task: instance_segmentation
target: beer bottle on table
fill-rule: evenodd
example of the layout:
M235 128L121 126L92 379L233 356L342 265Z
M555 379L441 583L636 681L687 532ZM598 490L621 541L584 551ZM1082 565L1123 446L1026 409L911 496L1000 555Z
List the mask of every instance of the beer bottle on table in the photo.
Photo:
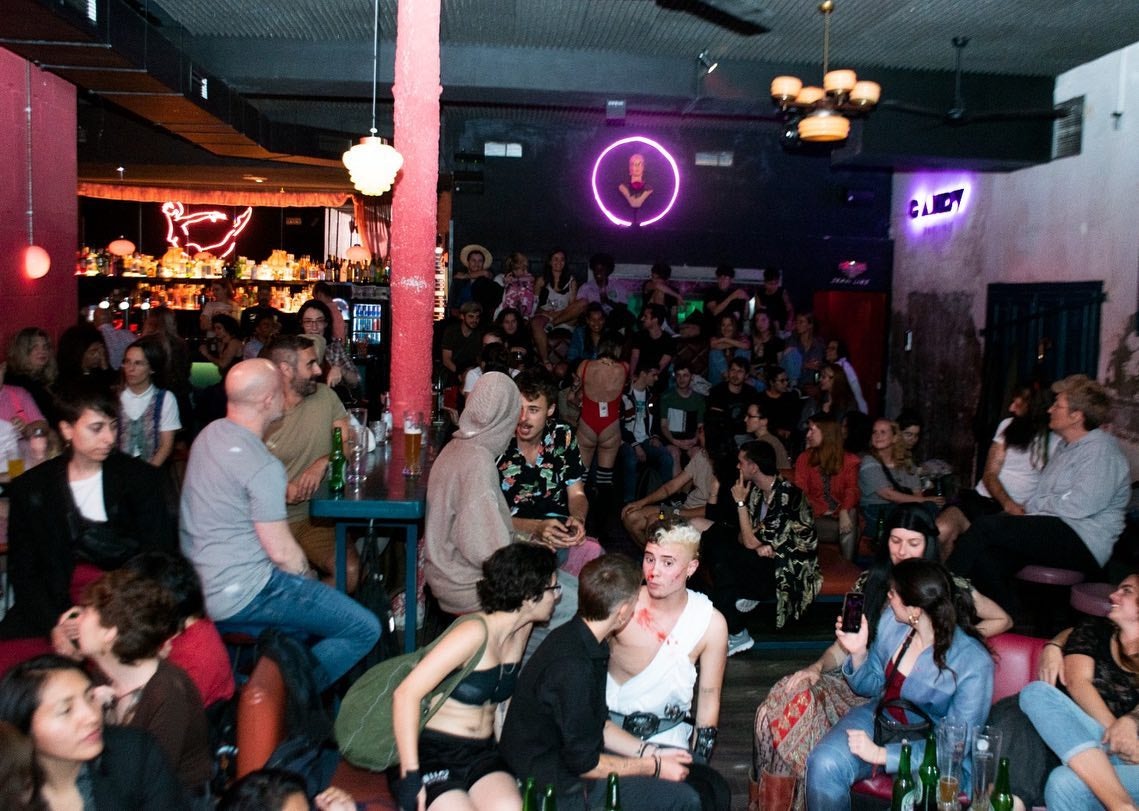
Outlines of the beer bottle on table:
M891 806L891 811L901 811L912 808L913 800L912 794L915 788L915 783L911 770L911 745L907 742L902 742L898 770L893 787Z
M614 772L610 772L608 776L606 799L605 807L604 811L620 811L621 807L619 797L619 779L618 774Z
M556 800L555 787L551 784L547 784L542 800L541 811L556 811Z
M997 772L989 803L990 811L1013 811L1013 797L1010 786L1009 767L1009 761L1007 757L1000 758Z
M938 786L940 775L937 762L936 739L932 731L927 739L923 760L918 771L918 779L921 785L921 799L917 806L920 811L938 811Z
M539 805L535 781L535 777L531 776L526 778L523 791L522 800L522 811L539 811Z
M343 492L345 488L345 474L346 460L343 449L342 431L340 427L333 428L329 458L329 490L334 493Z

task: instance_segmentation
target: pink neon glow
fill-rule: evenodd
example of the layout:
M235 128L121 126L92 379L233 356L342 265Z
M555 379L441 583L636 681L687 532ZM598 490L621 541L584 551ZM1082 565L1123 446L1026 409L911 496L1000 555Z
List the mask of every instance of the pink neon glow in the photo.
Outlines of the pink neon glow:
M645 227L658 221L668 214L678 198L680 186L680 176L677 163L666 149L659 143L643 136L632 136L614 142L601 152L594 165L591 178L591 184L596 203L604 215L614 224L623 227L632 227L632 221L619 217L607 209L598 190L597 179L599 168L605 157L615 148L632 143L641 143L655 150L666 159L674 174L674 184L672 196L667 205L656 215L639 223L640 227Z
M248 208L234 219L232 226L216 243L203 245L191 239L190 230L195 224L203 222L216 223L228 220L228 216L223 212L214 210L186 214L182 202L167 202L161 207L168 226L166 239L168 244L188 251L192 249L195 253L209 252L220 258L227 258L235 251L237 237L248 225L252 215L252 206ZM181 236L175 233L176 229L181 232ZM221 254L216 252L222 248Z
M930 176L916 176L910 191L900 203L904 208L904 216L912 232L920 233L931 227L944 225L961 217L970 205L974 185L971 176L934 175Z

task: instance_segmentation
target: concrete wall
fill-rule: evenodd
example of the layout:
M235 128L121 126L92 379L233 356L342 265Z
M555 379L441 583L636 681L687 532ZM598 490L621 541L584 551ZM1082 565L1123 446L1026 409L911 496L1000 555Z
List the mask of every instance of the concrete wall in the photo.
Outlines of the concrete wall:
M1139 43L1058 76L1055 101L1085 96L1082 154L1006 175L932 174L897 174L894 179L891 231L895 246L891 376L888 413L894 413L903 403L921 406L933 427L926 453L958 460L968 456L969 432L979 388L987 284L1101 280L1108 298L1103 305L1099 378L1109 384L1118 400L1114 430L1126 443L1135 469L1139 460L1139 340L1135 320L1139 282L1139 149ZM908 201L927 193L965 186L968 190L961 213L919 231L908 214ZM912 350L904 350L905 331L913 330Z

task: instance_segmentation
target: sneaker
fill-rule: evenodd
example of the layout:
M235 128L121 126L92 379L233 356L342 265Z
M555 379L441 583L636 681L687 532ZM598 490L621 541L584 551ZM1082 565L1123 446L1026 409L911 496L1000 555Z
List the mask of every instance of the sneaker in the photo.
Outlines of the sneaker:
M759 604L759 600L745 599L742 598L735 601L735 607L738 612L743 613L748 613L754 610Z
M745 629L735 634L730 634L729 638L728 657L749 650L754 646L754 641L747 630Z

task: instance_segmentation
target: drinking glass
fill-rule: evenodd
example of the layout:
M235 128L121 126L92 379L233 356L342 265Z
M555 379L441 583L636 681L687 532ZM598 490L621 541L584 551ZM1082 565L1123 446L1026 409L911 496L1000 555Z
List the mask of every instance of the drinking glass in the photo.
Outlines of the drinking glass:
M419 476L422 470L420 460L424 427L424 416L422 411L405 410L403 423L405 464L403 470L404 476Z
M978 728L974 737L972 749L972 808L976 811L989 811L989 798L995 776L996 764L1001 754L1002 734L997 727L986 725Z
M346 440L346 449L345 482L351 486L359 486L366 478L367 468L368 428L364 425L350 420Z
M938 805L940 811L953 811L957 806L962 774L962 768L965 752L968 728L966 723L947 720L940 724L937 730L937 758L940 775Z
M377 445L382 445L386 444L388 439L386 423L382 420L371 421L369 426Z

